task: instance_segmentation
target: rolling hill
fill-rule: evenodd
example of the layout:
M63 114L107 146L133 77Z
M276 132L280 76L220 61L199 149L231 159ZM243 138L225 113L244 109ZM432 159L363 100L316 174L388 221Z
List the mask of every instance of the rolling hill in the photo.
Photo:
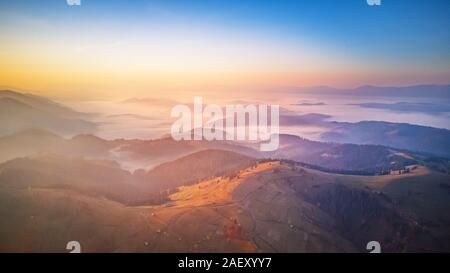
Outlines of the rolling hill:
M139 171L135 172L135 176L154 191L158 191L162 190L175 188L181 186L191 184L209 177L228 175L247 167L256 163L256 159L252 158L232 152L221 150L203 150L189 155L170 162L164 163L154 168L146 173Z
M0 251L65 252L65 243L75 239L81 243L83 252L290 252L366 252L365 245L370 241L380 241L383 252L449 252L450 238L448 233L450 218L446 212L450 209L449 194L450 176L419 167L409 174L374 177L350 176L324 173L306 168L294 163L274 161L262 161L232 175L209 178L198 183L181 187L169 195L166 202L160 205L131 206L67 186L61 188L62 179L52 184L41 182L26 186L15 175L13 180L18 182L5 183L4 166L0 170L0 217L9 220L0 226ZM120 187L111 187L106 191L121 195L128 187L127 183ZM88 172L83 172L80 177L87 179ZM121 175L112 171L111 177ZM108 179L102 179L101 183L108 183Z

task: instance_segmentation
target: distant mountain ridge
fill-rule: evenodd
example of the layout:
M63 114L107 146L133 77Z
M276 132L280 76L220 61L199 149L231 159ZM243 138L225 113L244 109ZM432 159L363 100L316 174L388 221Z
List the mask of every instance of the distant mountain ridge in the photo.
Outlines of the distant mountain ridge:
M90 158L114 160L120 163L127 170L143 169L148 170L156 166L200 151L215 149L235 152L246 156L262 158L269 157L299 161L332 170L359 171L374 173L382 173L387 170L401 168L408 163L417 163L429 158L435 168L446 171L448 163L440 157L450 157L450 130L407 124L378 121L368 121L353 123L328 121L329 116L321 114L312 114L298 115L288 112L280 120L282 125L312 125L319 124L329 130L320 135L321 143L282 135L279 149L273 153L260 153L256 147L246 146L242 143L226 141L175 141L170 137L152 140L126 140L122 139L106 140L94 136L95 124L80 119L66 118L66 116L79 115L75 111L43 98L10 91L2 91L0 98L0 136L0 147L3 151L0 157L0 162L19 157L42 153L54 153L72 156L85 156ZM429 155L418 155L418 153L429 153ZM44 131L55 132L47 135ZM77 136L70 139L71 134Z
M337 122L329 122L330 130L320 135L320 140L328 142L381 145L401 149L429 153L439 156L450 158L450 130L409 124L405 123L393 123L381 121L362 121L357 123Z
M351 96L380 97L406 97L429 98L438 98L450 100L450 85L444 85L425 84L421 85L416 85L399 87L389 86L380 86L366 85L355 88L343 89L345 88L337 88L326 86L298 87L285 88L284 91L292 93L300 93L320 95L332 95L336 96L343 95Z
M283 134L280 137L280 146L277 151L259 154L263 158L286 159L309 164L320 167L324 170L335 172L349 173L370 175L385 174L393 170L401 170L410 165L419 164L425 165L445 173L450 173L450 159L435 157L429 155L378 145L356 144L346 144L327 142L312 141L298 136Z
M205 159L212 150L219 150L223 152L232 152L247 158L271 158L292 160L309 164L334 172L351 172L371 175L387 173L391 170L399 170L409 165L416 164L422 164L443 172L450 172L450 160L425 154L416 153L404 150L377 145L344 144L313 141L292 135L280 135L280 148L273 152L260 152L254 144L244 145L218 141L175 141L170 138L151 140L107 140L91 135L79 135L69 139L62 138L55 134L39 129L35 129L8 136L0 137L0 148L3 152L0 156L0 162L16 158L49 153L86 158L116 161L124 168L130 171L141 169L146 171L160 165L198 153L204 152ZM197 159L191 158L191 160L197 161L201 158L199 154ZM186 176L192 176L188 168ZM213 163L206 161L206 165ZM131 168L126 167L135 165ZM221 167L220 163L217 167Z
M89 114L77 112L69 108L42 97L20 93L8 90L4 90L0 92L0 136L3 135L14 133L33 128L38 127L56 132L62 135L71 135L79 133L94 133L97 124L83 119Z
M318 140L325 142L334 142L344 144L366 144L387 146L389 147L433 154L439 156L450 158L450 130L406 123L398 123L374 120L362 121L353 123L349 122L333 121L331 116L316 113L312 113L300 115L294 114L280 115L280 125L289 127L302 126L317 126L325 132L318 133Z
M64 115L65 117L80 118L90 114L75 111L59 103L57 103L45 97L39 96L32 94L22 93L10 90L0 90L0 99L10 99L19 102L43 111L58 115Z

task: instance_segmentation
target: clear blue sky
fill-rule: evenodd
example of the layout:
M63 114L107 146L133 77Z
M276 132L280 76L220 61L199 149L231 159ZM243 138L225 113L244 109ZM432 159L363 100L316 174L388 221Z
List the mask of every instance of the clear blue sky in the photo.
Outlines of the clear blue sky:
M178 20L193 21L200 23L220 25L238 29L256 29L283 34L293 39L306 33L312 37L327 42L332 42L338 45L353 47L365 47L368 54L376 54L376 49L384 49L410 56L425 54L436 55L440 53L449 56L450 32L450 0L382 0L382 5L376 8L367 5L365 0L274 0L270 1L264 0L162 0L158 1L144 0L82 0L82 8L68 8L65 0L23 0L19 1L1 0L0 7L3 13L12 11L37 16L45 16L57 18L64 17L69 21L83 19L93 24L97 21L109 20L126 24L135 23L141 20L157 20L172 15Z

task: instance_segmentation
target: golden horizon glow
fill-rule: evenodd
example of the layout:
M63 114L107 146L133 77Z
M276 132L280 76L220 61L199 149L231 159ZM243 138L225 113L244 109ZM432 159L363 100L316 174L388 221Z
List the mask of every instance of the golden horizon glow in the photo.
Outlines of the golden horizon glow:
M0 86L33 92L48 96L74 98L98 98L128 96L164 96L185 91L205 91L217 89L236 91L274 87L327 85L337 87L354 87L367 84L382 85L403 85L425 83L447 83L450 73L445 65L439 64L432 68L406 64L385 58L382 62L373 56L359 56L340 47L307 36L288 37L282 33L271 33L197 24L186 25L171 22L126 26L117 23L69 22L55 26L41 19L11 15L3 18L3 24L0 34Z

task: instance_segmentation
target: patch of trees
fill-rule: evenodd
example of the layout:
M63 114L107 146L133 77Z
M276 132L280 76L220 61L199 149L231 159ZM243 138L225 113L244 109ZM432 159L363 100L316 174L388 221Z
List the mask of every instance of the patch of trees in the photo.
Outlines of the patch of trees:
M356 170L336 169L332 169L315 165L302 162L299 162L291 160L281 160L281 163L289 165L296 167L301 167L316 170L323 172L337 174L349 175L370 176L374 176L387 175L391 174L391 172L396 170L404 173L408 171L404 166L394 166L390 168L383 167L371 169L363 170Z

